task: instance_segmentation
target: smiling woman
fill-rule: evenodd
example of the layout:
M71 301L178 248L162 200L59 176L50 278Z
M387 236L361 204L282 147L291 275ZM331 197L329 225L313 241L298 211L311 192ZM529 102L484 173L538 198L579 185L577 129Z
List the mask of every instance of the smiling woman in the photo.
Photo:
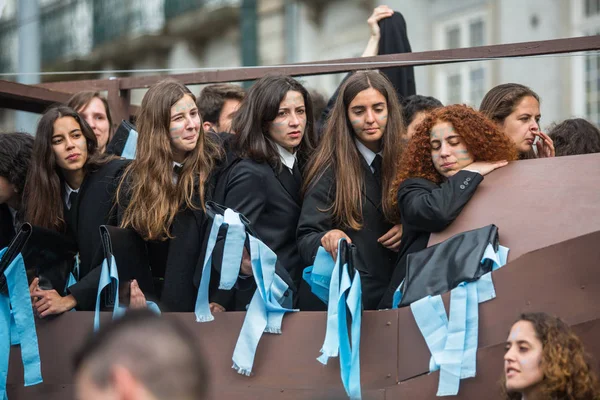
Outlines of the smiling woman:
M41 317L64 312L76 307L82 310L91 310L95 304L96 294L100 272L98 265L102 263L99 230L100 225L116 223L116 214L113 207L116 184L125 165L124 161L98 153L96 136L82 117L71 108L64 106L53 106L43 115L38 125L34 142L32 160L25 188L25 220L33 225L67 234L75 238L80 256L79 277L78 282L69 287L65 296L55 290L43 290L39 288L37 278L32 282L31 289L35 297L34 308Z

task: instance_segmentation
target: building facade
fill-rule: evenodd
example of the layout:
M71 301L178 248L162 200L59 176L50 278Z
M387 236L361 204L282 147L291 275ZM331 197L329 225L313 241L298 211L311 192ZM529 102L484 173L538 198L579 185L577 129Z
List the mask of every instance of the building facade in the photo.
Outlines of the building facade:
M367 42L369 31L366 21L375 6L384 2L405 16L413 52L550 39L596 34L600 29L600 0L405 0L130 0L38 0L40 8L39 27L42 71L89 71L85 74L43 76L41 81L103 78L113 76L148 75L160 70L187 72L192 68L225 68L246 65L271 65L295 62L317 61L360 56ZM565 55L485 61L416 68L417 93L436 96L446 104L466 103L477 107L486 91L499 83L516 82L526 84L539 93L542 100L542 126L573 116L583 116L596 123L600 123L600 56L591 53L586 55ZM6 4L0 23L0 73L18 72L18 37L17 0L5 0ZM329 97L341 80L344 74L302 77L307 87L316 88ZM9 129L14 123L10 112L1 112L0 128ZM132 92L132 102L139 104L144 90ZM192 90L197 94L201 88L193 86ZM138 72L117 73L122 70ZM14 75L0 78L13 79Z

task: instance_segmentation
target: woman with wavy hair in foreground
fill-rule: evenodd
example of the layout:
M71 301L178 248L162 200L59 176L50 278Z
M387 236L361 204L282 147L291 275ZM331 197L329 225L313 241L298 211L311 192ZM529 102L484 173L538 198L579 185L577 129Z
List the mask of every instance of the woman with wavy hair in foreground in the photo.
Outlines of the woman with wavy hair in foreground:
M572 400L589 400L600 399L600 391L596 375L592 371L589 362L586 358L582 342L572 331L568 325L558 318L550 316L544 313L525 313L520 316L518 320L512 327L506 343L506 352L504 358L504 375L502 382L504 398L512 400L557 399Z
M392 196L398 209L403 227L403 231L398 259L390 285L378 308L391 308L393 293L404 278L406 267L406 257L410 254L426 248L431 233L442 231L453 222L470 199L485 175L519 157L513 142L482 114L465 105L453 105L433 110L417 128L401 158L395 180L392 186Z

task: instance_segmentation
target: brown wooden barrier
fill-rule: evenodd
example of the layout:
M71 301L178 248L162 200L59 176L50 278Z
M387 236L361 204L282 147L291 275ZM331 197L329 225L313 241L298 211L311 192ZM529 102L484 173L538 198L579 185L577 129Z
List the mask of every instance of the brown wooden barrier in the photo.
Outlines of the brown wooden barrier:
M598 197L600 190L600 155L583 156L516 162L488 176L459 219L448 230L466 229L496 223L500 228L501 243L511 246L511 261L493 275L498 298L480 305L480 317L478 378L462 382L460 398L479 399L482 390L492 391L501 371L501 348L510 326L519 313L526 311L543 311L559 316L572 326L600 318L600 214ZM213 398L225 399L242 398L344 398L337 358L326 367L316 361L325 331L325 314L304 312L285 316L282 335L264 335L258 349L252 378L240 376L231 369L231 357L244 317L244 313L221 313L213 322L201 324L195 323L193 314L170 314L165 317L181 320L194 331L205 350L212 373ZM436 387L437 375L423 376L428 370L429 353L409 309L364 312L361 342L361 381L365 399L382 399L404 394L406 398L430 398ZM42 392L45 399L71 398L73 379L71 367L72 354L92 328L92 313L75 311L48 321L39 321L37 326L41 352L44 384L24 389L18 348L14 348L10 356L9 393L11 400L37 398ZM600 359L599 344L589 344L591 353ZM531 209L540 210L540 215L529 213ZM110 315L102 315L103 321L108 321ZM595 323L594 332L600 329Z

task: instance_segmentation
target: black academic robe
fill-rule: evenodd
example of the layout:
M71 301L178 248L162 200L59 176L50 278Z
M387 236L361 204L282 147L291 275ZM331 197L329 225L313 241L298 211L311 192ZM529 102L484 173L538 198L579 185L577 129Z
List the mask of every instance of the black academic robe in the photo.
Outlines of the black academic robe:
M309 189L305 195L297 230L298 246L300 254L306 266L312 265L323 236L332 229L340 229L348 235L357 249L354 267L360 272L362 287L364 309L375 309L379 302L389 283L396 258L396 254L376 241L391 229L393 224L387 221L382 211L382 191L380 186L363 157L360 157L364 186L362 193L362 205L363 227L359 230L339 227L334 223L330 208L335 197L336 184L333 170L329 169L325 171L321 178ZM303 300L306 290L301 289L300 308L302 309Z
M230 164L229 170L222 174L217 184L214 201L239 212L248 219L255 234L261 240L277 255L279 265L287 271L296 287L300 282L303 264L298 251L296 237L296 229L301 209L301 177L298 171L295 177L286 166L280 168L264 163L260 163L247 159L237 159ZM216 291L213 285L211 300L220 304L229 310L242 310L251 299L254 290L253 279L249 279L251 286L242 281L234 291ZM216 253L220 256L223 246L217 246Z
M408 179L401 184L398 193L398 203L403 229L397 264L388 288L380 303L378 308L391 308L392 304L393 294L405 277L407 256L412 253L425 249L428 244L431 233L441 232L455 220L476 191L483 178L479 173L468 171L460 171L439 185L423 178L414 178Z
M8 205L3 203L4 204L0 204L0 250L8 246L10 242L16 233L14 227L13 218Z
M95 309L97 291L101 270L100 266L104 258L104 254L99 231L100 225L117 225L117 210L115 204L115 194L122 174L128 162L119 158L108 162L95 171L87 173L79 189L77 199L70 209L65 206L64 210L68 233L75 239L80 258L79 281L75 284L69 287L68 292L74 296L77 301L77 310L91 310Z

